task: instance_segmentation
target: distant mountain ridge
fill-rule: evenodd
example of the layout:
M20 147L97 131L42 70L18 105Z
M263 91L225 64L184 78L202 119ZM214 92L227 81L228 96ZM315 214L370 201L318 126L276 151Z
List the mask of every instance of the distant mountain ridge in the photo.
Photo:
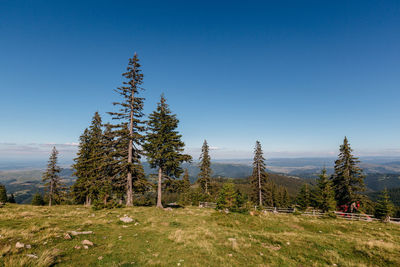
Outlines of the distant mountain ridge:
M328 169L328 173L332 173L334 158L306 158L300 159L271 159L267 160L267 169L275 183L290 188L291 193L294 194L300 185L305 182L314 180L325 165ZM9 193L20 192L16 196L17 202L29 202L29 196L37 191L42 192L42 175L43 171L40 168L32 169L26 164L9 166L0 164L3 168L0 172L0 183L5 184ZM390 188L400 187L400 161L393 158L384 158L376 159L368 158L362 160L360 165L364 170L366 177L365 181L366 185L370 191L377 191L381 190L385 187ZM251 160L229 160L229 162L217 161L212 162L213 177L228 178L248 178L252 172ZM181 166L188 169L191 182L196 182L199 171L197 163L195 162L190 164L186 163ZM62 168L61 175L66 184L70 185L74 183L73 170L70 168ZM146 174L154 174L158 172L151 168L147 162L143 164ZM20 166L22 169L12 169L13 166ZM326 162L332 162L332 165L327 166Z

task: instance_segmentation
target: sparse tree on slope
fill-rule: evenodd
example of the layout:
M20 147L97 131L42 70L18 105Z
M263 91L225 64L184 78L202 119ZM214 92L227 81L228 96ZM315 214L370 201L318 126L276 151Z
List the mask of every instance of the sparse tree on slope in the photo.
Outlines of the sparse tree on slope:
M343 145L340 146L340 152L338 158L335 162L334 174L331 178L333 186L335 193L335 198L339 206L353 202L361 199L359 192L365 190L364 181L364 176L361 169L357 165L360 161L352 155L352 150L348 141L346 137L344 139Z
M140 166L141 145L143 141L143 133L145 129L142 118L143 116L143 98L137 96L143 82L143 75L141 70L138 57L135 52L134 58L130 59L126 72L121 75L127 80L123 82L123 85L115 90L122 98L121 102L112 103L120 108L117 112L109 112L113 119L119 122L113 126L113 138L116 144L116 150L114 154L114 159L118 165L119 172L118 176L126 175L126 206L133 206L133 190L134 182L138 179L137 174L141 172Z
M0 203L6 203L8 199L7 198L7 194L6 189L4 185L0 184Z
M267 203L271 205L273 201L272 196L272 191L268 189L269 186L271 190L273 185L269 183L268 179L268 175L266 171L266 167L265 160L263 156L263 152L259 141L256 141L256 145L254 151L253 170L251 178L251 183L253 190L252 198L260 207Z
M181 136L176 129L177 129L179 121L169 108L163 95L161 99L157 106L157 109L149 115L149 119L148 124L149 132L146 137L146 141L143 147L146 152L147 157L150 164L151 168L158 168L157 207L162 208L162 181L163 177L174 178L178 178L183 172L181 167L181 163L190 161L192 156L183 154L185 144L181 140Z
M334 192L331 185L331 182L328 177L326 173L326 168L324 168L319 176L317 180L317 191L316 200L318 204L320 209L324 212L327 212L335 210L336 206L336 202L334 196Z
M64 189L59 174L61 170L59 166L58 165L58 152L55 147L53 147L48 163L46 172L43 175L43 181L46 182L45 185L46 186L48 191L49 205L50 207L55 201L59 201L61 197L62 191Z
M200 184L205 194L209 194L210 185L211 181L211 176L212 172L211 167L211 159L209 153L209 148L208 144L206 140L204 140L204 142L202 146L202 150L199 158L200 162L199 165L200 171L198 175L198 181Z
M388 221L392 213L394 208L392 203L390 200L387 189L385 188L382 192L377 203L375 210L375 217L382 220L383 221Z

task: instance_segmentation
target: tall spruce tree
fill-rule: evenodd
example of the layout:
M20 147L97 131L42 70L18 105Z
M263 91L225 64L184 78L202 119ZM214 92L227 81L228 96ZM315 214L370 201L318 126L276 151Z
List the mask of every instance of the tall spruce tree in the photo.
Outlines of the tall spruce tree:
M114 161L113 168L119 171L115 177L121 177L126 174L126 206L133 206L133 186L135 181L140 178L138 176L143 169L140 162L141 152L141 146L144 138L143 133L145 129L144 123L142 119L143 115L143 104L144 98L138 96L140 90L144 90L141 86L143 82L143 75L141 71L141 67L136 52L131 60L130 58L126 72L121 75L127 80L123 82L123 86L119 87L115 90L123 99L119 102L112 103L119 108L117 112L108 112L117 123L112 126L113 139L115 143L115 150L112 156Z
M4 185L0 184L0 203L6 203L8 199L7 200L7 196L6 187Z
M334 173L331 178L333 186L335 193L335 198L339 206L341 205L348 204L361 199L363 197L358 193L365 190L364 181L365 176L363 174L362 169L357 166L360 161L352 155L352 150L346 136L343 143L340 147L340 152L338 158L335 162Z
M86 163L88 169L89 175L89 181L90 195L94 197L98 201L103 201L105 205L110 194L110 177L107 171L105 160L106 160L107 148L104 142L105 136L104 138L102 119L98 112L95 112L89 130L90 135L89 142L90 152L89 159Z
M42 177L48 192L49 206L52 206L56 201L60 201L63 192L62 191L64 188L62 183L59 174L61 170L59 166L58 165L58 152L56 148L57 147L53 147L48 163L47 168L45 172Z
M90 172L88 164L91 155L90 148L90 134L89 129L85 129L83 134L80 137L79 150L78 148L77 158L74 159L75 163L72 166L75 171L74 174L77 178L75 182L71 188L71 193L76 203L85 203L85 205L91 205L91 189Z
M209 148L208 144L206 140L204 140L202 147L201 153L199 159L199 165L200 171L198 175L198 181L202 188L205 194L209 194L210 185L211 181L212 170L211 169L211 158L209 154Z
M192 156L183 154L185 144L181 139L182 136L178 133L177 129L179 121L169 108L163 95L162 95L156 110L149 115L148 126L149 131L146 137L146 141L143 146L151 168L158 168L157 204L157 207L162 208L162 181L163 177L174 178L178 178L183 172L181 167L181 163L190 161Z
M331 185L331 182L328 177L327 174L326 168L323 168L323 169L317 180L317 189L316 200L320 209L324 212L327 212L335 210L336 206L335 195Z
M92 201L98 198L103 189L104 180L108 178L105 175L102 168L105 148L102 142L103 138L102 123L101 117L98 112L95 112L90 127L86 129L80 138L79 150L77 154L78 156L75 160L73 167L75 170L75 175L77 178L76 182L72 187L72 194L74 198L78 203L84 201L86 205L90 205Z
M266 169L265 158L263 157L263 153L260 141L256 141L255 149L254 150L253 169L251 179L251 183L253 191L252 198L260 207L266 204L273 205L272 194L272 188L273 184L269 183L268 176Z

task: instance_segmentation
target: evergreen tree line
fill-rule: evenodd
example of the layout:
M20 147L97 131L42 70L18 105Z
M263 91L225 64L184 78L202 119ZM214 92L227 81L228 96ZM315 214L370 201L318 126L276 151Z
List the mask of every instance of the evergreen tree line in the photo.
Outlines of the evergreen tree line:
M257 141L254 149L253 170L250 178L251 192L244 194L237 190L232 182L222 186L212 179L211 160L208 143L204 141L199 160L200 171L196 185L190 186L187 170L181 180L184 171L180 165L184 162L191 162L191 156L184 153L184 144L182 137L177 130L179 121L170 109L163 94L155 110L145 119L143 111L144 99L141 95L143 80L143 76L138 57L136 53L129 61L127 69L122 75L124 79L122 85L114 90L120 96L120 101L112 103L116 109L107 113L112 117L112 123L103 123L99 112L94 114L91 124L80 137L79 150L73 166L77 180L68 193L59 175L60 169L57 164L58 151L53 148L43 180L47 189L47 201L49 205L58 204L68 199L75 203L102 207L123 205L132 206L137 198L139 203L152 205L152 201L146 201L146 193L157 191L156 202L157 207L163 208L163 193L167 194L167 198L175 194L171 200L194 204L201 201L216 201L220 207L231 206L238 209L247 203L261 207L265 206L286 207L292 203L285 187L279 187L269 179L260 142ZM325 212L333 210L338 207L342 209L354 208L354 203L365 203L365 196L360 193L365 190L363 172L358 166L359 160L354 155L346 137L335 162L334 174L329 178L323 168L316 186L304 185L301 189L295 203L302 209L315 206ZM147 159L152 169L157 170L156 185L147 179L141 161ZM43 203L39 196L35 196L36 203Z

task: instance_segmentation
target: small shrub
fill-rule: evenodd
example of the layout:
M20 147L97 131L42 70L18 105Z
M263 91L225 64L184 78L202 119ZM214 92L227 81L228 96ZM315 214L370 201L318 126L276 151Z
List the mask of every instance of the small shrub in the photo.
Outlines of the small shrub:
M33 196L33 198L31 204L35 206L43 206L45 203L43 198L41 194L37 193Z

